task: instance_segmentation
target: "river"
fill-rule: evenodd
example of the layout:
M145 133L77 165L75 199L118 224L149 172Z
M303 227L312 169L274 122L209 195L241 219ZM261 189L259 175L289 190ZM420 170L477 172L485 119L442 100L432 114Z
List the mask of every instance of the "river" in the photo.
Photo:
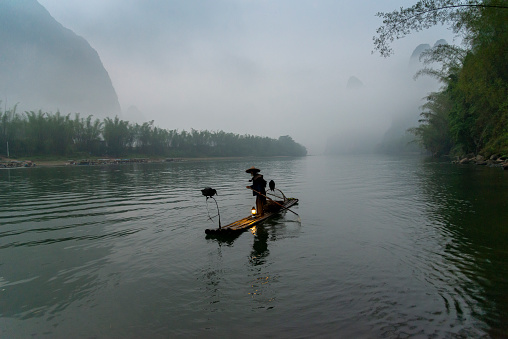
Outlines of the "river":
M0 338L151 338L186 337L249 338L270 337L283 338L508 337L508 170L469 165L461 166L420 157L374 156L355 156L219 160L101 166L47 167L0 170ZM252 166L259 167L267 180L273 179L286 196L300 199L299 204L286 213L232 239L208 239L203 230L217 226L215 203L201 195L200 190L209 185L217 190L222 225L248 215L255 199L247 189L249 175L244 171Z

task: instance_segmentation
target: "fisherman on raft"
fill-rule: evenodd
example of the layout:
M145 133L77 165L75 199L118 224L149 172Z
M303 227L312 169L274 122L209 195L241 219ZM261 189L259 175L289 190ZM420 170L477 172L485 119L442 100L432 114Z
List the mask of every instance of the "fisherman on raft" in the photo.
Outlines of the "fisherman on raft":
M263 216L264 214L264 206L266 203L266 186L267 182L263 179L263 175L259 174L260 170L254 167L252 167L248 169L247 168L246 173L250 173L252 177L249 181L252 181L253 185L245 187L252 190L254 196L256 196L256 208L257 214Z

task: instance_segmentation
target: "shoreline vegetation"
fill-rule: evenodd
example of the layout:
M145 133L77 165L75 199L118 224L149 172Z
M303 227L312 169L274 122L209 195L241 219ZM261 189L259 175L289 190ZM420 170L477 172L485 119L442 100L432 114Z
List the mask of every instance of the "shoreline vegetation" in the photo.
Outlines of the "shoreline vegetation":
M277 139L246 134L242 135L220 131L199 131L192 128L190 132L164 129L154 126L154 120L140 124L127 122L116 117L92 120L92 114L83 119L78 112L72 118L70 113L66 115L38 111L17 113L15 105L12 109L0 110L0 155L10 159L29 159L33 160L60 159L102 159L106 162L112 162L107 159L168 159L191 158L244 157L303 156L307 155L307 149L292 139L289 135L281 136Z
M383 56L388 56L394 52L390 46L393 41L411 33L429 28L439 23L448 25L458 37L462 38L461 46L440 44L422 53L420 59L425 66L414 77L429 76L438 79L443 86L437 91L428 94L420 115L419 126L409 129L423 147L435 156L459 156L458 163L473 162L483 165L486 161L508 157L508 64L506 60L508 9L506 0L487 0L468 2L453 0L419 0L412 6L389 12L376 14L383 19L383 25L376 31L378 35L374 37L375 48Z

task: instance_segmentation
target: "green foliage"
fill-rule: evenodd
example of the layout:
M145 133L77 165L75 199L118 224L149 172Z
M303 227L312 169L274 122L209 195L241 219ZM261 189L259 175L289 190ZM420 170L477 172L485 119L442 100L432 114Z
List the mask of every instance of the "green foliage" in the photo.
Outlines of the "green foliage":
M180 157L235 156L304 156L307 152L304 146L297 143L289 136L282 136L278 139L222 132L198 131L194 129L190 131L165 130L154 126L154 121L146 122L142 124L131 124L118 118L105 118L102 122L89 116L85 119L78 114L72 120L69 115L63 116L58 112L54 114L43 112L26 112L21 115L17 113L15 108L0 113L0 145L9 144L10 154L20 157L32 156L112 156L117 157L132 154L147 156ZM0 154L4 154L2 146Z
M438 46L423 54L424 64L440 63L441 69L423 68L416 76L425 75L434 76L444 84L440 92L432 94L428 97L419 127L411 129L423 146L435 154L444 154L448 152L484 154L508 154L508 24L508 6L506 0L463 1L451 0L421 0L411 7L388 13L377 14L384 19L383 26L378 29L379 36L374 38L376 48L384 57L392 53L389 44L395 39L399 39L413 31L418 31L440 23L450 25L456 33L462 33L466 48L444 45Z
M472 141L466 151L477 152L487 152L487 144L491 152L502 151L493 145L503 146L502 137L507 134L508 78L508 10L497 10L493 8L487 8L482 11L482 15L469 23L472 47L464 61L457 83L458 102L461 113L466 119ZM500 3L500 1L489 1L490 4Z
M380 12L376 15L383 19L383 25L376 30L377 36L373 37L375 48L381 55L386 57L394 53L390 45L395 40L400 39L413 32L417 32L429 28L438 24L447 25L457 34L467 32L470 27L470 23L480 18L484 9L504 10L508 8L504 0L491 1L471 0L419 0L413 6L387 13Z
M92 115L88 116L86 119L80 118L80 114L76 114L74 121L74 145L77 152L88 152L91 154L100 154L101 139L103 123L97 119L92 122Z
M128 150L128 146L130 146L132 142L133 136L131 132L133 130L129 128L129 123L126 121L120 120L117 115L114 119L108 118L104 119L103 137L107 147L108 155L119 156L125 154Z
M449 132L449 118L448 113L450 110L452 104L446 92L437 92L435 93L431 93L427 98L427 103L423 107L425 110L421 113L420 126L410 129L410 132L414 134L417 138L417 140L424 148L428 150L434 155L438 156L448 154L453 145Z

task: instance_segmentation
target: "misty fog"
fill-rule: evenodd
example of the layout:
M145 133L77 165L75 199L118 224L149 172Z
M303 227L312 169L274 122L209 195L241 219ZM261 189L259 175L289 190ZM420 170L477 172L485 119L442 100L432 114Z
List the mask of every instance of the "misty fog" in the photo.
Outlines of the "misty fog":
M108 1L78 1L39 0L56 20L87 40L98 53L111 78L123 112L121 118L133 122L155 121L155 125L169 129L189 130L194 129L223 130L228 132L274 137L289 135L308 148L310 154L322 154L329 139L334 138L342 142L380 139L396 117L416 111L427 93L440 87L435 80L428 79L412 80L416 69L409 66L409 59L414 49L421 43L434 44L439 38L453 42L453 34L440 26L394 42L395 55L385 59L374 53L372 39L381 22L375 15L378 11L391 11L407 5L407 1L365 1L359 2L322 0L316 1L216 1L208 0L199 2L154 0ZM348 90L345 85L352 75L364 83L362 88Z

